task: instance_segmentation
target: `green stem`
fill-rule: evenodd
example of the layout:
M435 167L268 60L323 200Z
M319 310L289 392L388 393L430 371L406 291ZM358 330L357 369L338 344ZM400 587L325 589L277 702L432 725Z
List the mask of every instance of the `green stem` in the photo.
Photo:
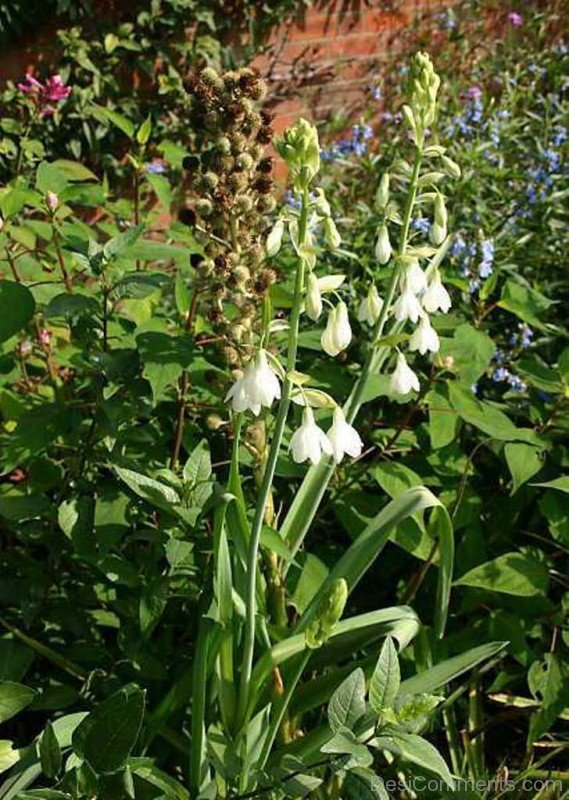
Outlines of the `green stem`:
M277 711L270 725L269 732L267 736L259 762L259 766L262 771L270 755L275 740L297 685L305 669L312 654L311 650L307 648L305 652L299 660L298 666L288 681L285 695L282 698Z
M296 273L293 307L291 312L286 371L281 398L277 414L274 433L261 486L259 492L250 536L247 564L247 591L243 657L241 671L237 720L240 725L245 722L249 703L250 684L254 651L255 632L257 560L261 533L266 505L271 490L279 452L291 399L292 385L290 374L295 368L297 354L300 312L304 282L305 259L300 257ZM302 246L306 237L309 203L308 186L304 186L299 224L298 244Z

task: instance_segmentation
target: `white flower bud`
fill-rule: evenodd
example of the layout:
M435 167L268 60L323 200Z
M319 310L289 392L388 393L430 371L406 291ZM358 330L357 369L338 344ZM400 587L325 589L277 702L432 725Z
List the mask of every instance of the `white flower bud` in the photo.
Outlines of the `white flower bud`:
M57 194L51 191L48 191L45 198L46 204L48 208L52 213L55 212L59 205L59 198Z
M390 176L388 172L382 174L376 194L375 200L377 205L380 209L384 209L386 207L389 200L389 188Z
M373 283L369 289L366 297L362 300L358 310L358 314L357 317L359 322L366 322L370 325L374 325L377 321L381 313L383 306L383 301L379 295L376 287Z
M284 230L284 220L279 217L267 237L266 245L267 255L271 257L277 254L281 247Z
M437 224L446 229L448 222L448 216L443 196L437 192L434 203L434 219Z
M378 230L378 232L375 247L375 255L380 264L384 265L388 263L389 259L391 258L392 250L387 227L384 223Z
M458 179L461 175L461 170L459 165L453 160L449 157L445 155L441 156L441 162L450 176Z
M322 300L317 278L313 272L309 272L307 279L306 286L305 309L308 316L315 322L320 316L322 312Z
M321 344L324 351L329 355L334 357L347 348L350 343L352 335L347 308L345 302L341 302L335 307L329 313L326 327L321 336Z
M431 242L435 247L443 243L447 236L447 228L441 225L436 222L433 222L429 230L429 238Z
M324 227L325 237L328 244L332 249L337 249L341 243L342 240L340 235L332 218L328 216L324 221Z

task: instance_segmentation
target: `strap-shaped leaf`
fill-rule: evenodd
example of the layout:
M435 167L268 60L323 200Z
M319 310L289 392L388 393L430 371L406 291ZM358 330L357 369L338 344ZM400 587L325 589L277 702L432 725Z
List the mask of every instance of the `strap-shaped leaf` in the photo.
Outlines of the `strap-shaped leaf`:
M424 486L410 488L388 503L366 527L335 565L308 607L299 624L298 630L303 630L312 618L321 596L328 590L331 583L341 578L345 579L351 592L382 550L388 540L393 528L408 518L426 509L433 508L433 515L430 521L434 535L438 538L440 552L439 561L439 578L435 616L435 629L438 636L442 636L445 626L451 589L454 554L454 543L452 525L449 515L442 503Z

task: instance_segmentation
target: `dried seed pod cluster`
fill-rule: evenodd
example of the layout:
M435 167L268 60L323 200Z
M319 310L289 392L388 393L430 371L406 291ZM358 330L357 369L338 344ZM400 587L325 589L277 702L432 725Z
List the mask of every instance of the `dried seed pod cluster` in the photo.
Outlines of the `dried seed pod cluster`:
M273 193L272 158L266 155L265 146L273 139L272 112L257 107L266 95L266 85L255 70L248 68L218 74L214 69L207 67L193 75L186 83L186 89L192 100L192 123L200 153L188 155L184 160L184 167L191 174L192 188L197 196L194 209L206 256L197 268L203 292L211 298L208 314L216 332L222 334L226 342L225 354L230 365L239 365L249 349L254 326L260 318L259 306L277 275L266 264L264 242L268 225L267 215L274 210L276 203Z

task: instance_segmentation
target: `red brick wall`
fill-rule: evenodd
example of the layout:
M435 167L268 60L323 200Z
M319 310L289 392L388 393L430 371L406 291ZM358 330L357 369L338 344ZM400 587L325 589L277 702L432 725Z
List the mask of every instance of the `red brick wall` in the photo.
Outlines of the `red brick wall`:
M409 25L419 13L435 11L449 4L449 0L362 0L354 2L347 0L322 0L306 10L291 22L274 31L270 40L271 50L256 59L255 63L269 79L277 110L276 129L278 133L300 115L315 119L327 118L332 114L349 114L354 112L362 102L366 90L382 70L389 68L390 43L402 29Z

